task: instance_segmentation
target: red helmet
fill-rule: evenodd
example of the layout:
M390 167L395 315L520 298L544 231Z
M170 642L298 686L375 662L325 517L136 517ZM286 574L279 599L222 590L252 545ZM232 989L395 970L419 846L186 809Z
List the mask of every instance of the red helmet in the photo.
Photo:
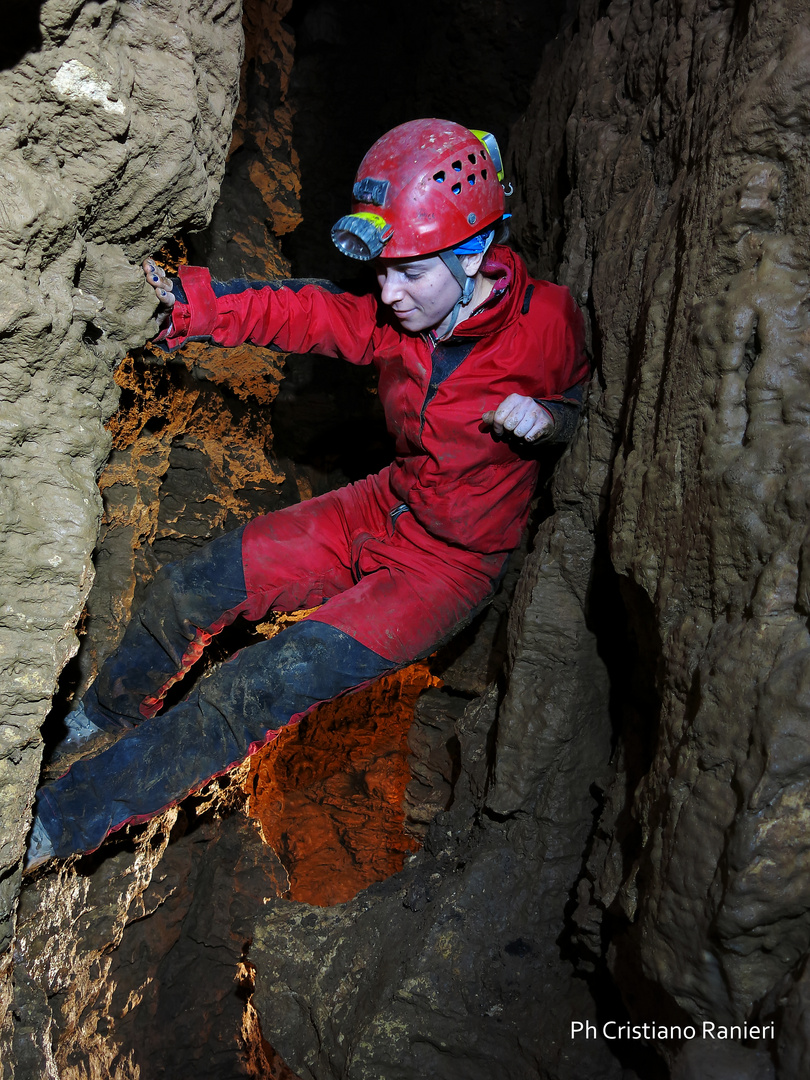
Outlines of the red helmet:
M332 237L339 250L356 259L419 257L452 248L499 220L504 212L503 172L498 147L494 137L484 132L476 132L452 122L435 119L408 121L388 132L374 144L360 164L353 190L352 213L340 219L332 229Z

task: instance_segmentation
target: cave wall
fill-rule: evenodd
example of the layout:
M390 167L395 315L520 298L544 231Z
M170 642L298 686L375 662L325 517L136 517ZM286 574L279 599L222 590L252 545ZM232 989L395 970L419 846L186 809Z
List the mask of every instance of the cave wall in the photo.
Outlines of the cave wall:
M169 815L108 845L103 856L84 859L28 882L19 915L2 1055L3 1075L57 1075L66 1080L103 1072L123 1080L145 1070L171 1076L192 1066L196 1075L292 1075L263 1038L251 997L254 966L245 956L254 932L249 921L280 893L299 902L309 888L322 904L353 894L369 880L392 872L415 842L402 828L402 808L385 824L388 803L400 799L406 782L404 730L377 742L373 761L365 750L363 725L354 726L359 746L331 746L326 725L295 757L316 751L335 765L348 750L345 776L303 795L303 812L289 813L295 794L280 792L294 825L263 829L288 859L283 867L244 820L244 801L227 795L238 779ZM114 267L139 302L129 334L93 324L83 344L108 348L107 385L112 406L120 398L120 408L107 422L95 463L101 496L86 539L100 535L79 628L82 646L75 660L63 669L66 653L52 666L49 696L62 669L57 699L44 731L48 746L59 739L59 720L120 635L125 619L158 565L253 514L343 481L369 462L315 450L312 464L277 460L266 411L278 390L284 360L272 352L187 349L167 366L139 343L152 331L151 303L134 264L174 232L174 240L158 253L169 266L185 256L208 263L217 275L281 276L289 270L277 242L298 224L298 160L291 141L292 111L287 98L293 42L282 20L291 5L246 2L243 14L247 43L239 84L240 104L226 164L219 158L222 193L210 226L198 231L212 211L208 188L197 196L183 191L163 229L150 229L150 189L138 193L147 218L142 235L122 247ZM447 803L457 761L444 747L460 705L440 699L419 725L413 742L423 784L412 783L408 802L411 826L419 836L438 807ZM484 632L473 636L475 659L455 660L452 681L465 696L493 675L492 634L502 626L506 599L493 608ZM440 39L463 61L473 50L486 5L466 3L466 32L458 34L449 18L425 61L439 103L428 112L444 112L444 79L434 62ZM527 89L509 64L509 93L496 103L484 93L458 97L477 123L485 106L496 129ZM501 28L499 50L513 29L544 35L557 12L515 2ZM236 13L224 7L198 13L231 73L240 53L214 29L226 16L232 31ZM347 389L332 380L317 418L334 420L336 402L343 431L357 382ZM52 44L29 20L26 39L8 57L15 73ZM83 284L102 296L113 269L107 254L90 249ZM323 855L314 851L311 806L317 804L328 829L342 835ZM341 158L353 168L359 153L379 131L353 124L354 145ZM45 8L57 38L70 40L73 10ZM303 126L311 140L333 129L333 110L324 107ZM106 27L124 21L114 4L76 24ZM327 35L333 61L341 61L350 27L341 26L338 35ZM299 379L284 404L289 426L302 425L303 410L294 411ZM308 27L325 25L316 5L303 4ZM9 91L9 108L25 112L41 85L20 102ZM119 133L128 153L144 168L140 145ZM177 193L163 173L154 179L166 201ZM379 810L382 803L386 852L376 852ZM391 726L377 703L368 728ZM119 315L117 293L107 301L108 321ZM81 147L90 163L100 148L91 142ZM338 871L340 878L325 894L323 879ZM409 41L429 12L408 24ZM14 826L20 842L28 826L25 817ZM401 117L411 114L411 101L397 105ZM69 629L79 617L80 603L68 615ZM338 712L332 722L337 731L347 721ZM307 866L314 866L314 886L307 885ZM50 466L43 455L39 475Z
M0 1013L8 1021L10 944L24 848L42 752L40 733L61 669L78 645L74 630L93 579L92 557L102 508L96 479L111 447L104 425L119 401L112 371L130 346L140 345L154 328L153 307L136 264L184 223L204 225L217 196L237 100L242 38L239 0L162 2L49 0L37 5L39 20L10 13L0 75L0 181L2 185L0 311L2 509L0 560L3 587L0 641L3 716L0 737L0 947L4 961Z
M286 358L279 352L248 345L226 351L193 344L171 355L150 345L132 350L114 373L120 393L119 407L106 426L113 444L98 483L104 504L94 561L96 574L80 622L81 646L74 663L65 671L45 735L49 746L60 737L59 719L95 676L99 663L117 646L129 616L160 567L256 515L296 501L307 491L307 478L276 456L269 413L282 381ZM291 143L292 108L287 98L293 40L283 21L292 0L248 0L242 6L244 53L238 77L238 104L216 201L206 207L211 220L183 217L170 242L149 252L172 272L181 261L207 265L217 278L251 277L261 279L289 276L289 264L280 251L279 238L300 222L298 173ZM222 63L233 63L239 56L223 56Z
M531 107L513 132L514 166L522 194L515 233L540 273L555 273L589 310L597 373L586 426L555 482L556 520L582 541L593 533L594 590L599 595L599 567L614 604L610 611L586 605L612 670L620 764L580 887L582 937L604 955L596 924L610 926L607 961L636 1018L724 1023L775 1020L778 1036L768 1051L728 1049L727 1075L798 1077L806 1047L805 972L810 922L807 867L807 712L808 612L806 596L807 439L808 89L810 46L804 3L770 2L581 3L577 25L548 52ZM519 760L500 739L495 773ZM664 1041L659 1049L673 1063L679 1048ZM614 639L626 617L626 631L619 656ZM516 655L526 648L515 622Z
M399 875L339 910L301 916L278 906L256 929L257 1005L274 1021L273 1040L301 1076L593 1076L798 1078L806 1067L807 932L806 587L807 213L808 39L801 2L583 2L545 55L531 105L512 131L515 240L537 273L567 283L587 312L596 371L585 421L554 477L555 513L541 525L512 608L507 686L449 719L462 748L455 804L435 821L424 848ZM663 1024L775 1023L775 1039L718 1043L651 1038L653 1048L571 1040L570 1020L591 1017ZM282 924L296 946L294 963L279 946Z

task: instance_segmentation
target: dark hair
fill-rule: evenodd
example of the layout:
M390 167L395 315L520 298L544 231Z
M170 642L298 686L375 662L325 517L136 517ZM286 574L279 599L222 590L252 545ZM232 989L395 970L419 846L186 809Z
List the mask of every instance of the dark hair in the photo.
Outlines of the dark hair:
M502 218L495 224L494 232L493 245L498 245L506 243L509 238L509 226L507 221Z

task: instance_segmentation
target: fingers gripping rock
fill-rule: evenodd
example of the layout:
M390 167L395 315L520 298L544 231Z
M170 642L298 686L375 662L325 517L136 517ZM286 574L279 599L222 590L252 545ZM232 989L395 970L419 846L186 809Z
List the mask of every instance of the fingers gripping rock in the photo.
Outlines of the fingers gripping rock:
M162 269L151 259L146 259L142 265L147 282L154 290L157 299L164 309L171 309L175 302L175 297L173 293L173 286L171 280L164 274Z

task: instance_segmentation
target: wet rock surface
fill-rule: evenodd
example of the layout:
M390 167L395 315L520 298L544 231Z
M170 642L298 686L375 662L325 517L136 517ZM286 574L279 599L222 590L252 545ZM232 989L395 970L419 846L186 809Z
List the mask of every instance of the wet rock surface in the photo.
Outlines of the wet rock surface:
M801 1075L806 934L804 695L806 657L804 425L806 326L806 42L800 4L677 4L586 4L547 54L530 110L513 132L517 239L538 272L567 283L591 314L592 346L598 365L588 418L554 478L555 515L541 527L512 610L508 680L490 740L479 738L471 835L458 825L459 804L440 819L467 876L514 851L534 862L529 877L571 933L570 964L591 978L602 1018L617 1018L623 1006L601 981L610 974L633 1020L675 1024L777 1024L777 1037L703 1046L660 1037L656 1047L675 1075ZM297 922L301 965L286 963L266 936L257 938L259 1000L290 1011L275 1041L302 1075L368 1075L402 1061L402 1074L453 1075L450 1060L497 1075L492 1059L509 1061L503 1075L581 1076L632 1068L654 1076L656 1062L608 1058L598 1043L583 1051L549 1001L578 1002L565 964L537 991L527 976L521 999L530 1029L546 1051L530 1064L501 1056L483 1004L441 976L444 947L461 971L469 942L498 941L494 903L483 894L471 902L472 922L456 942L421 939L404 896L407 882L416 908L458 918L459 892L433 833L405 874L336 912ZM321 1007L355 971L347 936L358 946L375 933L388 944L390 962L365 955L338 1031ZM533 941L517 901L524 862L508 863L513 919ZM463 999L477 1040L455 1041L453 1011ZM483 987L492 970L480 954L459 983ZM326 974L313 958L331 945L339 954ZM372 985L381 1001L369 1011L361 988Z
M514 161L523 194L516 232L542 273L561 263L559 276L591 311L594 352L600 366L587 424L556 482L556 499L575 503L608 557L627 627L625 685L614 677L614 714L624 755L581 887L592 895L590 918L606 911L612 935L608 961L635 1014L731 1024L775 1019L790 994L792 1028L761 1047L713 1048L713 1075L744 1075L739 1061L749 1055L752 1076L763 1053L785 1080L798 1074L786 1048L799 1036L797 975L807 948L805 706L807 623L802 592L805 526L807 212L806 85L810 48L800 3L753 4L581 4L578 25L547 56L548 71L567 73L550 98L540 94L516 133ZM589 605L615 677L621 661L608 650L611 617ZM672 1062L678 1045L663 1043L659 1049Z
M276 351L245 345L229 351L192 345L171 356L149 344L132 352L115 372L121 396L118 410L108 425L113 445L98 484L105 502L96 561L96 578L83 616L84 643L74 666L65 674L54 720L71 694L81 694L102 661L120 639L129 614L160 567L227 530L234 529L258 513L271 511L301 498L294 471L279 464L268 417L283 377L285 357ZM286 95L292 61L292 36L282 21L291 3L269 4L248 0L242 13L245 38L244 59L237 71L239 100L217 202L207 207L212 221L184 218L182 233L153 255L172 273L180 262L193 261L209 266L215 278L249 277L263 279L289 276L289 266L280 253L278 237L299 221L297 175L291 143L292 110Z
M288 885L286 872L243 814L227 813L240 793L235 778L227 785L209 790L206 798L164 815L146 828L135 828L106 847L104 856L85 856L37 878L26 887L19 910L14 973L15 1045L27 1045L39 1030L39 1042L28 1050L29 1067L16 1057L21 1076L85 1077L91 1068L119 1078L199 1076L208 1077L266 1075L273 1051L265 1050L251 1005L252 975L245 958L251 942L251 922L268 897L282 894Z
M422 852L412 857L403 872L337 908L307 909L273 901L258 926L252 954L257 970L256 1006L261 1016L273 1017L272 1041L289 1065L303 1078L333 1076L410 1078L414 1076L496 1078L553 1075L627 1077L604 1045L572 1047L568 1037L571 1019L596 1019L593 1003L585 981L573 979L556 941L560 914L581 853L573 835L546 852L538 844L543 831L534 817L503 821L487 820L480 815L480 796L487 777L487 744L497 711L497 693L493 690L467 711L457 727L462 756L454 806L433 820Z
M418 846L403 831L403 797L410 775L403 747L413 722L414 705L425 687L439 682L423 662L383 678L374 685L318 707L297 726L283 733L272 747L252 757L244 789L249 793L248 813L260 823L263 839L280 858L288 875L286 898L324 906L342 903L373 882L383 880L401 869L406 854Z

